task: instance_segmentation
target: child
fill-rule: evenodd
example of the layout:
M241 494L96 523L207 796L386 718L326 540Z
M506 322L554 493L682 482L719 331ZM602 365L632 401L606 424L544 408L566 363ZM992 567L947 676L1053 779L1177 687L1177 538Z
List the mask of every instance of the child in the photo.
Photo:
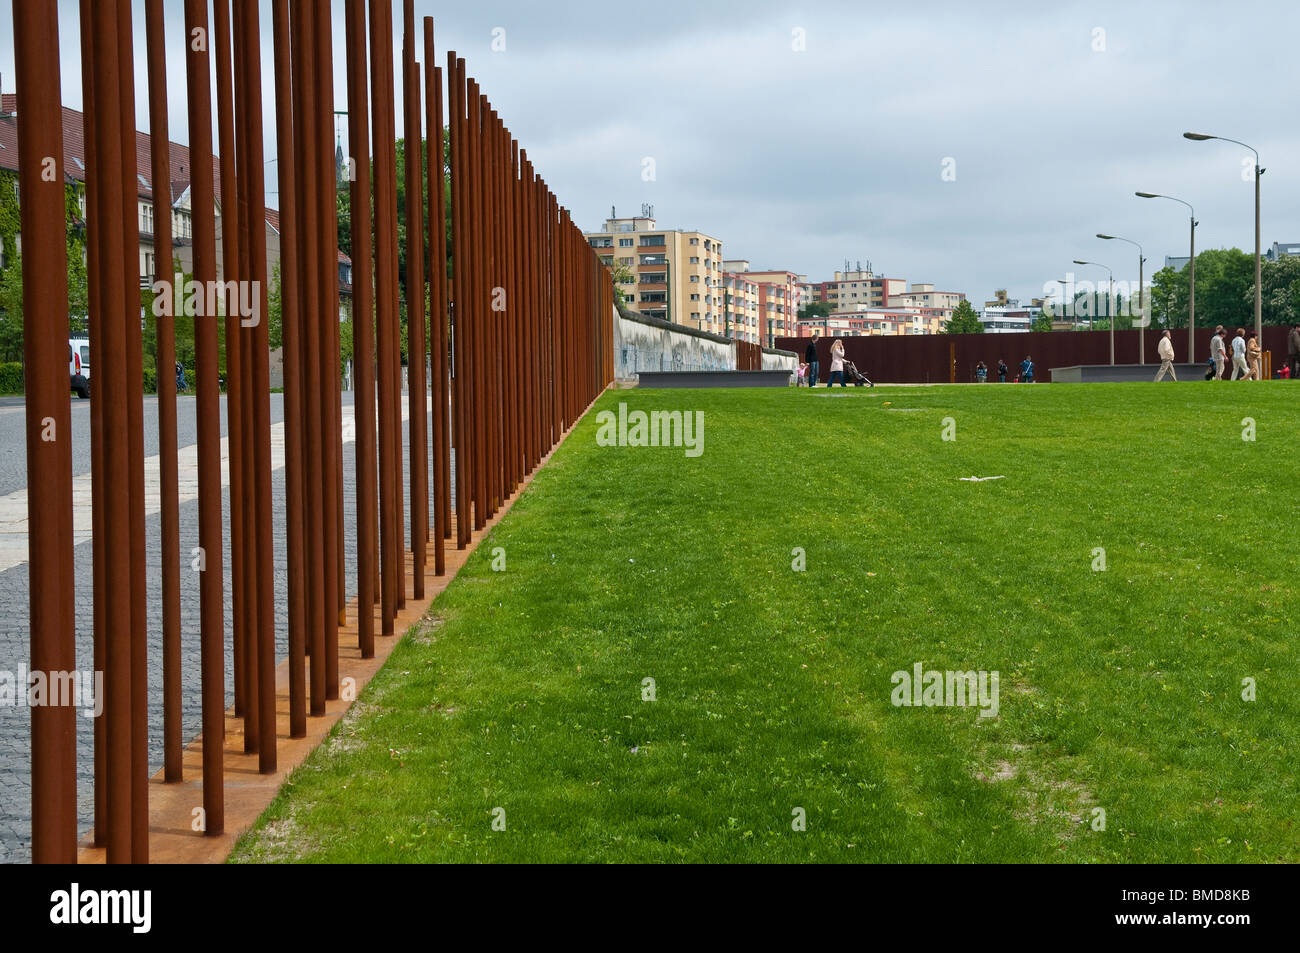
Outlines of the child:
M796 387L807 385L807 375L809 367L808 363L800 363L798 366L796 378Z

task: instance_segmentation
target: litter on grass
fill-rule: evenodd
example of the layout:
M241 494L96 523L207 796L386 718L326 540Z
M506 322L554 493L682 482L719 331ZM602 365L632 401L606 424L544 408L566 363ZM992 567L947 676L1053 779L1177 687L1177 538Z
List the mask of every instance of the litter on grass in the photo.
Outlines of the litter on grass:
M982 477L976 476L958 478L963 481L974 482L978 482L1001 479L1005 478L1004 474L995 476Z

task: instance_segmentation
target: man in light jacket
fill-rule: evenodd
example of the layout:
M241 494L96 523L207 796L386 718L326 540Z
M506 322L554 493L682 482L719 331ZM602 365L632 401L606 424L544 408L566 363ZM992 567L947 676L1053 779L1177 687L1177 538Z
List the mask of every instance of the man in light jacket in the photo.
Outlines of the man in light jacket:
M1222 380L1226 359L1226 348L1224 342L1222 326L1218 326L1210 341L1210 354L1215 370L1215 380Z
M1235 338L1231 341L1233 366L1232 380L1243 379L1248 379L1249 371L1246 361L1246 345L1243 328L1237 328Z
M1170 332L1165 330L1158 344L1158 355L1161 361L1160 367L1155 377L1155 382L1161 381L1167 374L1173 382L1177 380L1173 365L1175 355Z

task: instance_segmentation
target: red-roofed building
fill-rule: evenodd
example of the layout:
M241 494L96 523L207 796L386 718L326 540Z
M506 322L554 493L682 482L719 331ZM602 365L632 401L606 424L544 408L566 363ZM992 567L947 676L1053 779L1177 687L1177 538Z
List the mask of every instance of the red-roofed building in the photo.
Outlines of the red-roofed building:
M171 181L161 190L151 180L150 135L136 131L137 209L140 242L139 269L141 287L150 285L159 278L166 278L170 268L159 268L154 255L154 235L156 226L155 193L161 191L168 205L173 238L173 252L183 272L193 272L192 217L190 188L191 160L189 147L169 141ZM64 107L62 111L64 156L63 167L67 180L85 185L86 157L83 116L79 111ZM13 93L0 95L0 168L18 173L17 117L18 97ZM278 210L268 208L266 212L267 234L267 274L269 282L280 257L280 220ZM221 185L219 161L214 155L212 159L216 204L217 280L223 280ZM347 300L351 295L351 261L341 250L339 256L340 295ZM0 268L5 266L0 248Z

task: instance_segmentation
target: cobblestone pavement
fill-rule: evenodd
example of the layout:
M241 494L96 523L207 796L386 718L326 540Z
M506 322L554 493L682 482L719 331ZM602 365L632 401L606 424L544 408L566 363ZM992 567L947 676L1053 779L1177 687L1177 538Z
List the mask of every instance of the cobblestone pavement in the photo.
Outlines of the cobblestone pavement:
M31 812L29 711L24 707L0 706L0 862L29 862ZM200 731L199 612L198 575L190 569L190 551L198 545L198 502L193 499L180 505L183 738L188 742ZM155 512L146 519L149 596L149 744L151 773L162 766L161 608L161 517ZM14 672L29 659L29 568L25 561L0 572L0 670ZM7 402L0 406L0 496L23 492L26 485L23 405ZM287 656L287 629L284 471L282 466L273 471L273 485L277 660ZM355 595L355 465L351 426L352 394L344 393L344 492L345 560L349 599ZM78 670L92 669L91 593L92 545L88 540L75 547ZM88 831L93 818L93 719L78 717L78 808L80 833ZM73 401L74 477L90 472L89 401ZM227 528L223 549L226 601L226 705L233 703L232 679L229 529L229 492L223 492L223 517ZM196 443L194 398L178 400L178 442L183 449ZM148 398L145 408L145 454L157 454L156 402ZM270 415L273 425L283 421L282 395L272 394ZM404 446L408 431L403 427Z

